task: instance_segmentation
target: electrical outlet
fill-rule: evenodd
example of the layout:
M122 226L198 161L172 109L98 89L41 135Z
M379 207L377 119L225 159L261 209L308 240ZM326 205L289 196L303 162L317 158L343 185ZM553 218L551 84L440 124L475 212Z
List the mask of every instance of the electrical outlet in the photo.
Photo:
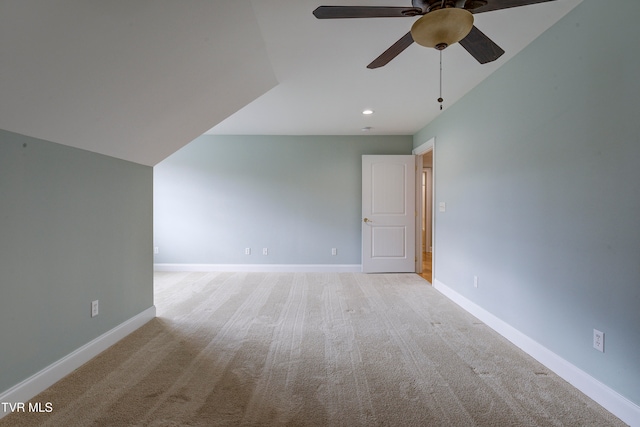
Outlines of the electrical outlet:
M478 276L474 276L474 287L477 288L478 288Z
M91 317L96 317L99 313L99 300L96 300L91 302Z
M604 352L604 333L598 330L594 329L593 332L593 347L597 350L601 352Z
M331 254L332 256L336 256L337 254L337 248L332 248L331 250Z
M244 250L245 255L250 255L251 253L251 248L245 248L245 252Z
M155 246L154 249L154 254L159 254L159 247Z
M268 255L268 248L263 248L263 255Z

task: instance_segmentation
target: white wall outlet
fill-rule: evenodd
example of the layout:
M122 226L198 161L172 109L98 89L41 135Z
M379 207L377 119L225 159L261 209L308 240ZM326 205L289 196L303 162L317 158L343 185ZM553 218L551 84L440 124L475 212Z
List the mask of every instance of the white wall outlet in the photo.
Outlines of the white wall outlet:
M250 255L251 253L251 248L245 248L244 253L246 255Z
M474 276L474 288L477 288L478 286L478 276Z
M159 247L155 246L153 249L154 254L159 254Z
M92 318L97 316L99 313L99 300L96 300L91 302L91 316Z
M593 347L597 350L601 352L604 352L604 333L598 330L594 329L593 332Z
M268 255L268 248L263 248L263 255Z
M446 203L444 202L439 202L439 212L445 212L446 210Z
M337 254L337 248L332 248L331 250L331 254L332 256L336 256Z

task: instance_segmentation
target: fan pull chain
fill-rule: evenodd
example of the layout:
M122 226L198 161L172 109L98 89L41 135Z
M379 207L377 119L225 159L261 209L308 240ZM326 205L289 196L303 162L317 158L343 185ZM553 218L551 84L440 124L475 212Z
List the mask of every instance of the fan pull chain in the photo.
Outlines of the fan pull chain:
M440 52L440 98L439 96L438 101L440 104L440 110L444 109L442 104L444 100L443 101L442 94L442 50L438 51Z

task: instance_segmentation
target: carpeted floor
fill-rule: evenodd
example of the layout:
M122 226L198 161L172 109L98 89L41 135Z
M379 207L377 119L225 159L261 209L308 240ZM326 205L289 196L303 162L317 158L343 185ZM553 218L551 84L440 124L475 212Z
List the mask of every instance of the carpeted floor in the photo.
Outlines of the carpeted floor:
M444 426L624 426L622 422L434 290L426 281L414 274L386 275L297 273L155 273L158 317L32 400L53 403L53 412L13 414L0 420L0 426Z

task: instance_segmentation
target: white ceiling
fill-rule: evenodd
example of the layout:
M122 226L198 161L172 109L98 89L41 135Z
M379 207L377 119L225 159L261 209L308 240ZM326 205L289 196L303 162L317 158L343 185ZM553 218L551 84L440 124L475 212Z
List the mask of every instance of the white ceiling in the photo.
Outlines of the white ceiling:
M372 127L370 134L410 135L416 133L439 114L439 52L413 44L386 66L373 70L365 68L369 63L406 33L417 18L387 18L318 20L311 13L318 5L342 5L411 6L411 0L253 0L253 6L279 85L209 131L213 134L252 134L343 135L362 134L362 127ZM550 2L475 15L475 25L507 52L494 63L480 65L458 44L451 46L443 52L443 97L447 108L512 57L583 0L558 0ZM375 115L363 117L360 112L366 108L374 109Z
M362 134L361 127L372 126L371 134L412 135L438 115L438 52L414 44L386 66L372 71L365 66L408 31L415 18L317 20L311 13L318 5L409 5L411 0L183 0L1 0L0 11L0 128L152 166L212 127L210 134L265 134L334 135ZM476 26L508 52L495 63L479 65L459 44L444 51L444 107L451 105L579 3L582 0L558 0L547 3L475 15ZM376 114L365 118L361 115L363 108L372 108Z

